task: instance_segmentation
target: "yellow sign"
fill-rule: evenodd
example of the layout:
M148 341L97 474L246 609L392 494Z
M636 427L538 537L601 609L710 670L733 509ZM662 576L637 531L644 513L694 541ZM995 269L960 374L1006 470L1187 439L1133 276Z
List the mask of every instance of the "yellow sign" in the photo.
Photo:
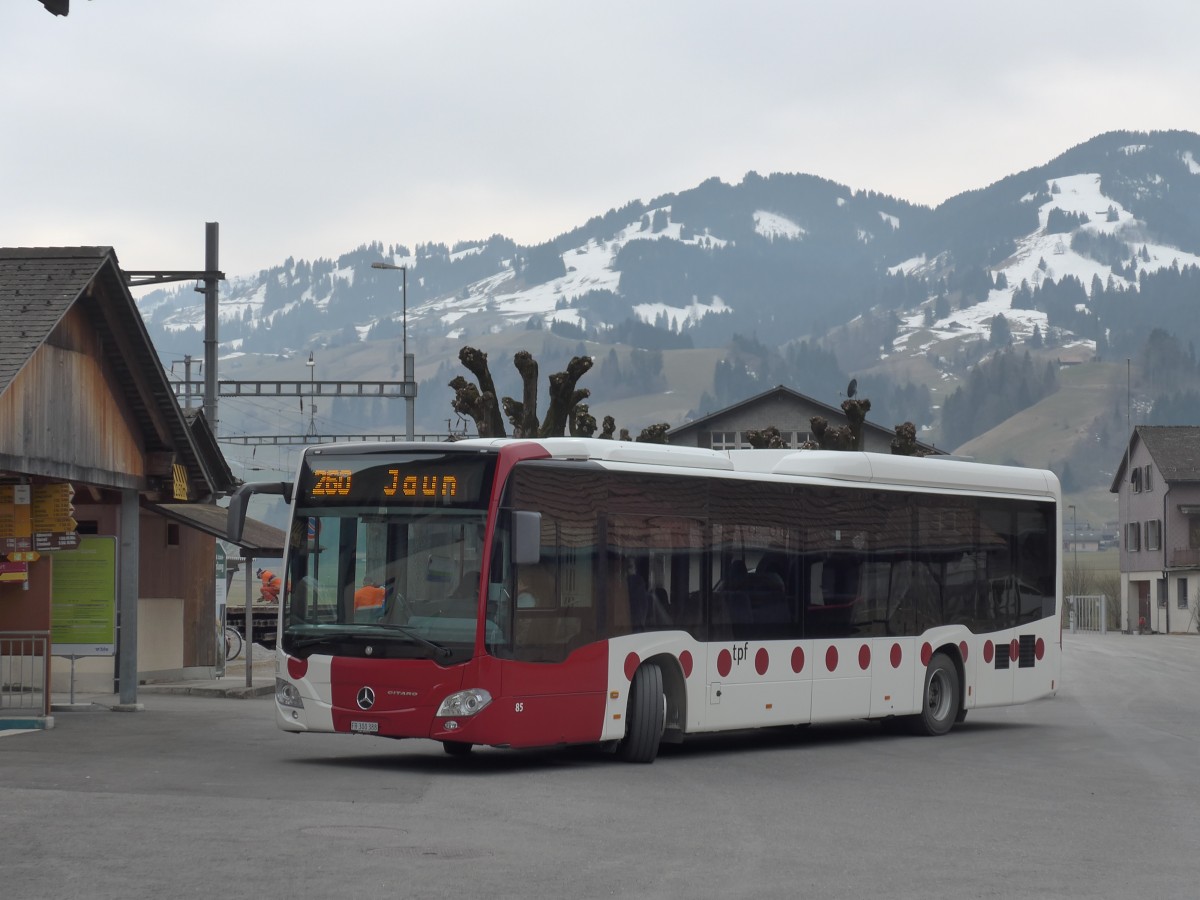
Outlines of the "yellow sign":
M173 498L176 500L185 501L189 499L189 487L186 467L179 464L173 464Z
M19 484L0 485L0 538L28 538L32 534L30 511L30 486Z
M28 564L24 562L16 562L0 561L0 582L24 582L28 580Z
M36 551L16 551L7 554L7 559L11 562L34 562L40 559L40 554Z
M33 532L48 532L63 533L75 531L77 523L73 517L74 509L72 503L74 492L71 484L66 483L34 485L31 506L32 528Z

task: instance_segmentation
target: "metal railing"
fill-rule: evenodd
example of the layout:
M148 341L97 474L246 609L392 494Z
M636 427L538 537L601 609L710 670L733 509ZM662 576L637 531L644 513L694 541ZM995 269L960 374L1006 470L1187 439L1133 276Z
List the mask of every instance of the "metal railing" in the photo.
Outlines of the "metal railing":
M50 711L50 693L48 689L50 676L49 631L31 631L27 632L0 632L0 716L17 712L47 716Z
M1080 631L1091 631L1106 635L1108 629L1107 610L1107 595L1072 595L1066 598L1069 610L1069 624L1071 634Z

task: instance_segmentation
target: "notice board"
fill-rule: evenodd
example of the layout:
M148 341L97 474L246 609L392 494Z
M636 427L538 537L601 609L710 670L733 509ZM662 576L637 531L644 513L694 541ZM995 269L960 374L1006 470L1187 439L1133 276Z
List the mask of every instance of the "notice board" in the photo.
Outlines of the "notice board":
M117 565L117 538L110 536L81 536L77 549L54 552L51 612L51 630L52 656L112 656L115 652L116 635Z

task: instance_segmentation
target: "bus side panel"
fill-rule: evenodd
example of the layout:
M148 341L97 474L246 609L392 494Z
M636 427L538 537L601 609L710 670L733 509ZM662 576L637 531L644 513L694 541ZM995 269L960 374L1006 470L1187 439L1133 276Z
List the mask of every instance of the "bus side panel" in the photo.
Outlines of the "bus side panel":
M608 648L604 641L580 647L560 663L501 661L501 691L484 711L472 719L459 719L456 731L445 730L446 720L436 720L431 738L520 747L534 747L597 742L601 739L606 700Z
M1025 702L1052 694L1057 688L1061 674L1060 665L1061 659L1058 642L1058 626L1056 620L1046 619L1018 629L1018 655L1013 676L1013 703Z
M1010 659L1010 641L1015 638L1015 631L1005 631L981 636L973 642L978 658L976 667L975 706L981 707L1011 704L1013 700L1013 676L1016 663Z
M871 642L859 639L839 640L815 640L812 645L812 658L813 676L811 721L815 723L864 718L869 716L872 703Z
M801 641L742 642L712 644L709 648L705 689L698 699L700 705L689 718L695 725L689 725L689 732L776 726L809 722L812 699L812 666L809 643Z
M874 718L909 714L917 709L918 703L915 697L915 674L919 664L917 642L912 638L877 638L871 641L871 666L872 688L870 716Z

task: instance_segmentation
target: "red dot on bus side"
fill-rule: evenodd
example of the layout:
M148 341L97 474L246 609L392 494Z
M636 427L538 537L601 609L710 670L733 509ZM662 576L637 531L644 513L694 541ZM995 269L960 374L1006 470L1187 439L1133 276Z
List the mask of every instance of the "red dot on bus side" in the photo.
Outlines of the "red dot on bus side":
M900 666L902 659L902 649L899 643L893 643L890 653L890 661L893 668L897 668Z
M832 672L837 668L838 662L838 651L836 647L831 645L827 650L826 655L826 666L828 671Z
M690 651L685 650L681 652L679 658L680 664L685 678L690 677L693 667L693 658Z
M803 649L798 646L793 649L791 656L791 665L794 672L798 674L804 669L805 657Z
M287 670L290 677L297 680L302 678L306 675L308 667L308 660L292 657L288 657L287 662Z
M966 641L962 641L959 645L960 652L962 661L966 662L968 658L969 649L968 645Z
M992 663L994 654L994 646L991 640L985 642L983 653L985 663L990 664Z
M861 669L866 670L869 668L871 660L871 653L869 645L864 644L860 648L858 655L858 661Z
M640 659L637 654L632 652L627 655L624 664L624 674L628 680L632 680L640 664Z
M922 645L920 657L923 666L928 666L932 656L932 647L927 641Z
M729 649L722 649L718 655L717 664L718 673L723 677L727 677L731 671L732 663L732 658Z
M1019 654L1019 641L1014 638L1010 643L1009 649L1010 661L1017 661Z
M755 667L758 674L762 676L766 674L769 666L769 654L766 648L759 648L756 654L755 663Z
M1042 660L1045 652L1045 643L1042 638L1038 638L1035 644L1035 656L1038 661Z

